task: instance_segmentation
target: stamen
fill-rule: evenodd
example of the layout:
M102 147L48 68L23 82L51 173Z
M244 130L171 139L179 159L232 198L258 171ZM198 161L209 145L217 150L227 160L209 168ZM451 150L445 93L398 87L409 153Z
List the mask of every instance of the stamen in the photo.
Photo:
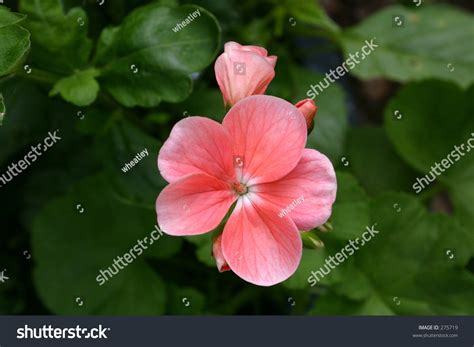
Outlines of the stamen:
M239 182L235 182L232 186L233 189L237 194L242 195L248 192L247 186Z

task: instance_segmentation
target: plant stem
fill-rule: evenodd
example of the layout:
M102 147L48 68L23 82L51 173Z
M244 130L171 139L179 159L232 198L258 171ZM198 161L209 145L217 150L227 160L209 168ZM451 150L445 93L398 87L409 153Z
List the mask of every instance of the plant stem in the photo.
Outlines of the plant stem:
M18 71L15 75L24 78L43 83L52 84L56 83L61 77L50 72L35 68L33 68L28 72L22 69Z

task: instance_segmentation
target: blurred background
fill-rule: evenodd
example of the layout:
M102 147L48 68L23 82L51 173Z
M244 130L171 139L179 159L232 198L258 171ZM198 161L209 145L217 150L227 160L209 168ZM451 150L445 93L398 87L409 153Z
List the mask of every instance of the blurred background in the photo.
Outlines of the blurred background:
M474 314L474 156L468 152L417 195L411 186L458 145L465 144L474 132L474 3L468 0L436 1L249 0L193 1L160 0L6 1L0 9L0 176L27 154L34 146L58 128L61 140L0 189L0 314L138 315L187 314L409 315ZM190 115L202 115L221 121L226 111L215 79L213 63L227 41L262 46L278 57L276 76L266 92L294 103L306 98L308 90L374 37L379 48L315 98L319 109L307 146L328 155L338 173L338 194L328 230L312 230L313 242L307 243L298 272L284 283L268 288L253 286L230 272L219 273L211 254L211 235L180 238L163 236L132 263L100 287L95 277L152 231L156 222L155 199L166 184L156 167L157 153L176 122ZM312 288L306 279L324 264L324 260L374 224L381 233ZM150 154L126 174L120 169L146 147ZM201 15L176 34L171 29L199 7Z

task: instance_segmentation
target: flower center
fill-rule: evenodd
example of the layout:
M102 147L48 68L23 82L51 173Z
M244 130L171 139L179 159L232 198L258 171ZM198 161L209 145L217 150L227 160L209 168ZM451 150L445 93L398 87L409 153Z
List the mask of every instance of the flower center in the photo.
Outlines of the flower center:
M244 195L248 190L247 186L239 182L235 182L234 184L233 182L232 188L236 193L240 195Z

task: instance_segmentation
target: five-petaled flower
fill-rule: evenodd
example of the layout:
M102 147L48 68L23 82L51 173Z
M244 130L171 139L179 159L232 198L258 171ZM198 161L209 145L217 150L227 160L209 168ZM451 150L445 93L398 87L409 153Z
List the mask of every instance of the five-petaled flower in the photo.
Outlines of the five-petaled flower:
M189 117L178 122L172 130L170 136L159 151L158 164L162 176L170 183L160 194L156 202L158 222L164 232L175 236L197 235L209 232L218 227L230 209L234 207L220 235L214 242L213 251L219 270L229 269L245 280L258 285L267 286L282 282L296 271L302 255L302 243L300 231L309 230L325 223L330 216L336 193L336 176L332 165L326 156L313 149L304 149L307 138L307 127L305 118L298 108L284 100L273 96L258 95L245 98L232 107L221 124L205 117ZM279 212L300 196L304 196L304 202L285 216L279 218ZM235 165L235 157L244 158L243 165Z

